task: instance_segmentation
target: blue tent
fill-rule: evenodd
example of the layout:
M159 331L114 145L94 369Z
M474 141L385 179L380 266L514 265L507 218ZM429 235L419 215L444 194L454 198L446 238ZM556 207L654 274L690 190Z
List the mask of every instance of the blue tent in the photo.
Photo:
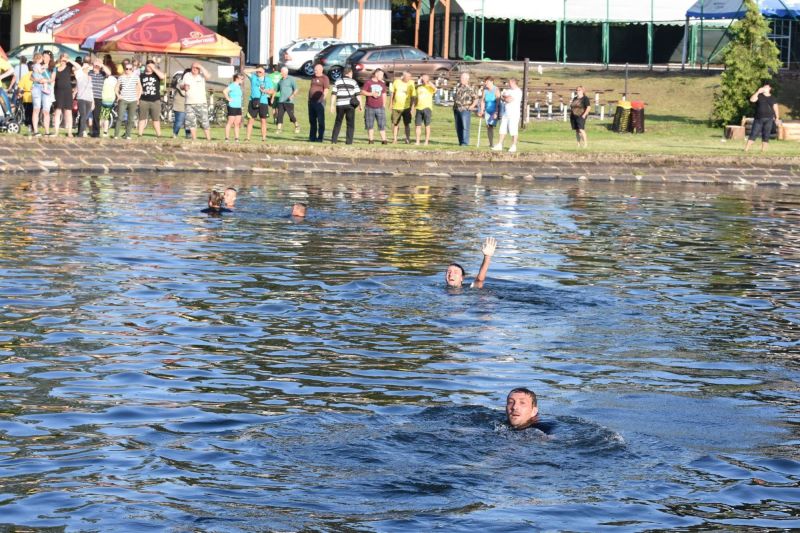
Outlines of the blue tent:
M698 0L686 13L686 18L721 19L735 19L742 18L746 11L742 0ZM778 18L800 18L800 0L757 0L760 10L764 16Z

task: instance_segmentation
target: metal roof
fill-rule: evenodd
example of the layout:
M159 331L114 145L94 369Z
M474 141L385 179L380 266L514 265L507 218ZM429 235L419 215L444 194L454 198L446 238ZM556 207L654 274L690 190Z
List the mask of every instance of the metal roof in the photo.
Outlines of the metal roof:
M710 19L738 19L744 16L746 9L742 0L697 0L687 12L686 17ZM763 15L772 17L785 18L800 18L800 0L756 0Z

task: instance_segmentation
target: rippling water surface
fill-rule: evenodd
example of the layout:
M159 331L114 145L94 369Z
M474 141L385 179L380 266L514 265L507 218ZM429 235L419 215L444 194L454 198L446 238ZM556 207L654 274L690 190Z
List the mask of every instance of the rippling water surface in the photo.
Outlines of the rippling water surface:
M0 530L21 526L88 531L198 530L203 531L325 530L378 531L569 529L800 528L800 367L800 191L782 190L568 186L503 181L455 182L427 178L403 179L236 176L227 180L241 189L236 212L217 219L200 213L206 191L220 177L156 176L5 178L0 184L3 212L0 251ZM504 394L515 385L533 387L552 433L510 431L503 423ZM479 241L492 234L499 247L485 289L453 291L443 287L443 269L455 259L474 275L480 262ZM290 220L289 206L300 199L311 206L307 221Z

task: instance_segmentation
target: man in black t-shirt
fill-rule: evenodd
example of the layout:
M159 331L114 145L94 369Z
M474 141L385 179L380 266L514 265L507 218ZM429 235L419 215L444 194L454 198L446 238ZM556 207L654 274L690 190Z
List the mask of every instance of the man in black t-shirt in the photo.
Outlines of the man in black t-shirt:
M588 146L585 128L586 119L591 109L591 104L589 99L585 94L584 86L578 86L576 89L576 94L570 104L570 120L572 129L576 132L576 138L580 148L585 148Z
M765 151L768 144L773 127L774 122L779 122L779 109L776 100L771 94L771 85L767 83L756 91L750 98L750 102L755 103L756 107L755 117L752 125L751 132L745 147L745 152L749 150L756 138L760 135L762 139L761 153Z
M140 76L142 91L139 104L139 110L138 133L141 138L149 118L151 120L157 137L160 137L161 131L160 125L161 107L161 82L164 78L164 73L157 68L153 59L146 62L145 70Z

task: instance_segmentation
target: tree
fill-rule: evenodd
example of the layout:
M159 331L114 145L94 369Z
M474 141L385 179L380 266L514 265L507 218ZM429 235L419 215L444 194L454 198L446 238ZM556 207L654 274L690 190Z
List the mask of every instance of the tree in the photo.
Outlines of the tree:
M768 37L770 30L769 23L762 15L754 0L744 0L743 4L747 8L746 16L730 26L731 40L725 48L722 54L725 70L721 77L721 89L715 94L712 121L715 125L738 124L751 110L750 96L764 83L771 79L773 75L782 65L778 48Z

